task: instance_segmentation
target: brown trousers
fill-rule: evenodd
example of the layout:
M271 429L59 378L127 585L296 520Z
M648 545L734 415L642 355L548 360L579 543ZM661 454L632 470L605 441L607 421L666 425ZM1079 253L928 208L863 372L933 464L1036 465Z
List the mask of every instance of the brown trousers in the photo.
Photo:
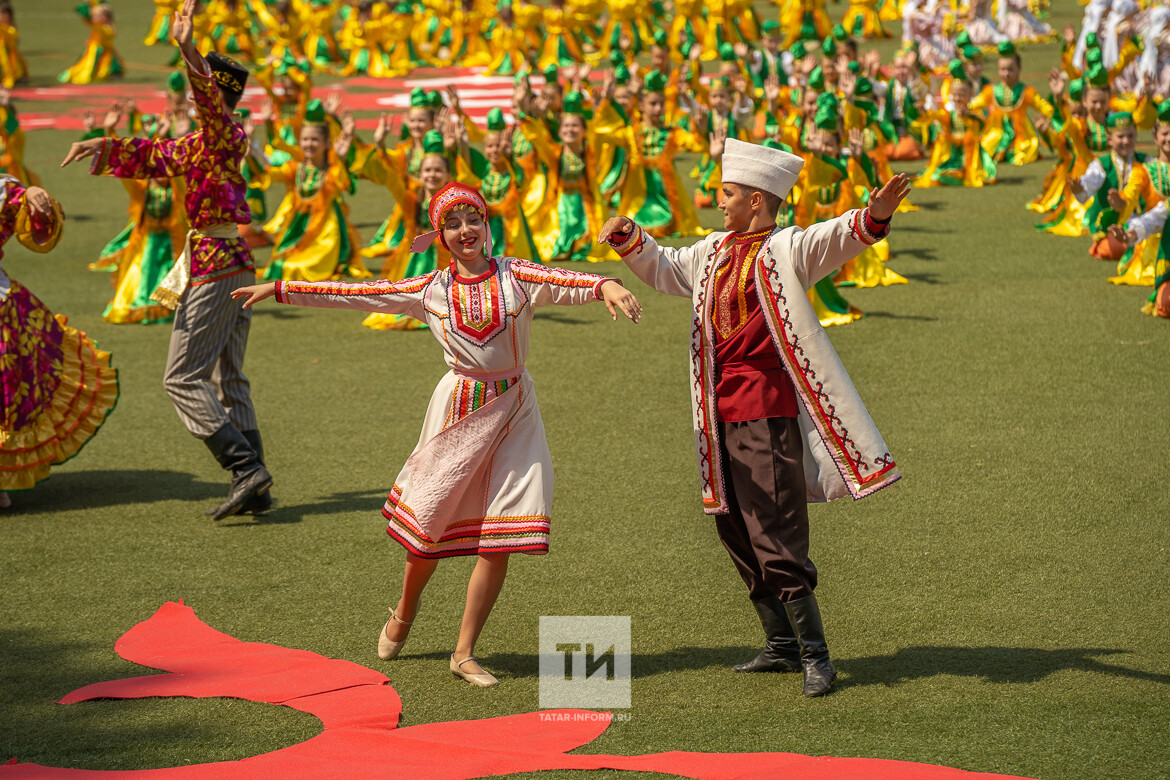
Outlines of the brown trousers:
M717 532L749 590L752 601L775 596L782 602L793 601L812 594L818 581L816 568L809 558L809 530L803 462L803 444L797 418L770 418L743 422L722 422L724 474L729 513L715 517Z

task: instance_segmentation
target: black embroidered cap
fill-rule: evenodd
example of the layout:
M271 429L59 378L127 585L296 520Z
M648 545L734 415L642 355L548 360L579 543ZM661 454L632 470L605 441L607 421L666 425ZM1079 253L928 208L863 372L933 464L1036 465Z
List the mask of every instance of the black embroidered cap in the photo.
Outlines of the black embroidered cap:
M247 69L233 59L217 52L211 52L206 57L213 78L223 92L238 96L243 94L248 75Z

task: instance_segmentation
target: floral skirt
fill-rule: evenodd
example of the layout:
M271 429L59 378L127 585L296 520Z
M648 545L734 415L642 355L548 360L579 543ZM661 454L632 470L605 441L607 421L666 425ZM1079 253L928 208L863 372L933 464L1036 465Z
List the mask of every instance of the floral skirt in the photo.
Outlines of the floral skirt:
M25 490L48 478L51 465L60 464L77 454L99 429L116 404L119 395L117 371L110 366L110 354L101 350L83 333L67 325L66 317L52 314L32 293L13 279L8 297L0 303L0 491Z

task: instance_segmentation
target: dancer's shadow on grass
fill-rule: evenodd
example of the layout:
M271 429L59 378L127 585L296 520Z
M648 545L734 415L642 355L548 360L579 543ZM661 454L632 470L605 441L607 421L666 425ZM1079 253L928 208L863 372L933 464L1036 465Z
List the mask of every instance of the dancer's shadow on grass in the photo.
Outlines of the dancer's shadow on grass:
M760 647L734 646L719 647L681 647L658 653L633 653L631 657L631 677L636 678L646 678L672 672L718 668L730 670L731 666L751 660L759 653ZM539 655L533 653L489 652L483 655L483 662L494 674L519 679L539 677ZM450 655L442 652L419 654L418 658L445 660ZM404 655L411 655L408 650Z
M908 273L902 274L909 280L918 283L922 283L930 285L937 285L946 284L946 282L941 281L938 274L928 272L924 273Z
M869 685L891 685L941 675L976 677L992 683L1028 683L1037 682L1057 672L1074 670L1127 678L1170 685L1170 675L1142 671L1100 661L1097 657L1128 653L1125 649L1107 648L1069 648L1052 650L1005 647L930 647L916 646L901 649L892 655L848 659L834 658L835 665L849 677L841 682L841 687Z
M923 315L911 315L901 314L885 311L875 311L866 309L865 314L865 318L893 319L926 322L937 322L939 318Z
M225 528L244 527L256 525L287 524L299 522L310 516L331 515L339 513L362 512L376 513L380 511L386 499L387 491L382 489L338 492L308 503L289 505L282 505L279 492L275 493L274 507L263 514L253 515L241 514L221 521L219 525Z
M225 496L227 484L203 482L189 473L163 470L89 470L57 472L30 492L17 494L13 502L15 510L28 512L63 511L159 502L173 500L204 502Z
M917 248L898 248L893 254L894 260L910 257L920 260L927 261L939 260L933 248L919 247Z
M535 319L544 319L563 324L577 325L586 324L588 321L563 312L546 308L544 309L539 309L534 316Z
M288 306L281 307L271 306L260 306L252 308L253 316L268 317L279 320L285 320L298 319L305 315L296 307Z

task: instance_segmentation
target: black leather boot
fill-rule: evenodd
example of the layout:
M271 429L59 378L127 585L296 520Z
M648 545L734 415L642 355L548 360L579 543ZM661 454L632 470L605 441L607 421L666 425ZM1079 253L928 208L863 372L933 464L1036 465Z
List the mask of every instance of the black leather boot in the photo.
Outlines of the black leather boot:
M243 435L229 421L204 441L222 467L233 472L233 478L226 500L209 514L216 520L238 513L247 501L266 492L272 484L271 476L260 462L257 452Z
M783 604L801 648L801 661L804 681L803 695L807 697L821 696L828 692L836 678L837 673L830 660L818 605L815 596L811 594L801 599Z
M249 499L241 509L241 513L261 514L272 507L273 500L269 491L265 491L257 496ZM256 452L258 462L264 466L264 455L260 432L256 429L241 431L244 437Z
M753 660L733 667L734 671L751 673L760 672L794 672L802 670L800 646L784 608L777 598L771 597L752 602L759 616L766 635L765 647Z

